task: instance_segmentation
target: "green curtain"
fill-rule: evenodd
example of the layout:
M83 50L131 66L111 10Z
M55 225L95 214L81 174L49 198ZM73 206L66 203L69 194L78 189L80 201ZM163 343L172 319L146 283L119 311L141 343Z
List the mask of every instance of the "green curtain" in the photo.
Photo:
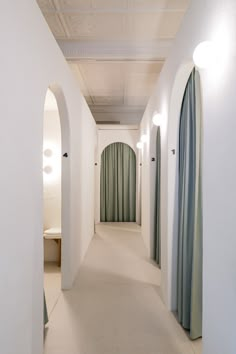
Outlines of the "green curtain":
M44 324L45 326L48 322L48 315L46 303L45 292L44 293Z
M155 197L154 218L154 252L153 257L157 264L161 267L161 246L160 225L160 206L161 190L160 186L161 170L161 143L160 132L160 128L159 126L157 130L156 141L156 166L155 187Z
M105 148L102 154L101 159L100 193L100 218L102 222L134 222L136 219L136 157L134 152L127 144L121 143L113 143Z
M179 201L178 232L178 258L177 299L178 320L184 328L190 331L190 338L195 339L202 336L202 201L201 178L201 113L200 90L200 81L198 72L194 69L189 78L185 91L181 109L179 135L179 178L178 197Z

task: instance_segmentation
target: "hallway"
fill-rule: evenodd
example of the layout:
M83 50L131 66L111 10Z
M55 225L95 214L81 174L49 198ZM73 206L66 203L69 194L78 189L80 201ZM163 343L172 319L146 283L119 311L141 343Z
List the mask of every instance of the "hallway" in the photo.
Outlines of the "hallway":
M131 223L127 224L106 223L97 226L96 233L78 275L73 289L62 293L51 315L49 324L46 333L44 354L201 354L201 340L191 342L176 321L173 315L167 311L160 298L160 271L149 259L141 237L139 226Z

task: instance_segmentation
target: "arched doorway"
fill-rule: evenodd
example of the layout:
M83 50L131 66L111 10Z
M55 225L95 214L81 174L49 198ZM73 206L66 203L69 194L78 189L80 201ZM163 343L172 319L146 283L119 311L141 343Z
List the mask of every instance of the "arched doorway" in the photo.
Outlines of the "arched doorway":
M155 145L156 151L155 163L156 161L155 168L155 174L154 189L155 193L154 198L154 225L153 246L153 255L152 255L154 260L159 266L161 269L161 209L160 211L161 205L161 139L160 126L158 126L156 133L156 138Z
M168 255L171 267L169 280L170 288L170 292L169 305L171 310L177 312L179 321L185 329L189 330L190 337L194 339L201 336L202 298L202 242L201 221L198 217L201 213L198 203L201 189L200 167L201 159L201 128L200 81L198 73L195 70L192 62L188 62L180 67L175 80L172 93L170 112L169 134L168 175L168 234L170 247Z
M101 222L136 222L136 157L135 153L131 147L124 143L117 142L107 146L102 153L101 160L100 191L100 218Z
M51 85L47 91L45 99L44 112L43 146L42 150L43 156L43 203L44 217L43 224L44 246L44 261L45 279L44 283L47 307L44 307L45 313L45 318L50 315L62 289L66 289L71 287L70 260L69 256L70 242L70 166L68 157L69 155L69 125L66 105L63 93L58 85Z
M201 170L201 143L202 127L201 118L200 79L198 71L194 67L188 79L183 98L180 115L179 132L178 163L178 242L177 265L177 309L178 319L181 324L189 333L191 339L195 339L202 336L202 193Z

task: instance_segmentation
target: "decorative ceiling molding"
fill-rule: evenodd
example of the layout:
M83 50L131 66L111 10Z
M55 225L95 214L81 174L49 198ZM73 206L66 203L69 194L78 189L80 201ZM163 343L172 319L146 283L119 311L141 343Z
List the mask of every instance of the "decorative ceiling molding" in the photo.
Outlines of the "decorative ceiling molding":
M161 40L147 42L149 41L133 43L134 41L81 41L77 41L57 40L58 44L67 60L81 60L79 59L87 60L91 59L96 60L102 60L106 59L115 60L148 60L163 61L168 55L172 45L173 41L172 39L159 39Z
M173 12L185 12L187 6L188 0L169 1L163 0L164 1L148 0L141 1L139 0L118 0L114 1L110 0L101 1L93 0L92 1L88 0L37 0L37 1L44 12L71 13L76 14L98 14L121 13L125 14L142 13L156 13L154 14Z
M139 130L139 125L134 125L136 124L130 125L125 125L123 124L119 126L115 126L115 127L112 125L107 124L106 126L101 125L101 127L100 124L101 124L100 121L97 125L97 129L100 130L127 130L125 131L130 130Z
M78 9L71 9L63 8L62 10L58 9L48 8L42 8L44 13L55 14L74 14L85 15L108 14L108 15L112 13L121 14L147 14L151 13L154 14L175 13L185 13L186 10L182 8L162 8L152 9L153 8L146 9L148 8L142 9L122 9L118 8L102 9L90 9L86 10Z
M181 21L188 6L189 0L37 0L52 32L79 83L82 92L97 122L113 122L117 124L138 124L142 118L146 105L162 69L164 63L170 52L176 34L181 25Z

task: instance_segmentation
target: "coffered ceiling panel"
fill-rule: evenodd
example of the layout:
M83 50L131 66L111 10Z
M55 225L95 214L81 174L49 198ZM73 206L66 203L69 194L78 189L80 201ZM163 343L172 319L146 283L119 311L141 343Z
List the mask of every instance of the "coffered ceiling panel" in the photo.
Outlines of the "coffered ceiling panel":
M94 96L104 95L113 96L123 96L124 84L124 76L123 65L119 63L113 63L99 62L91 63L80 63L79 67L83 77L89 88L90 93Z
M126 63L127 73L132 73L143 74L147 75L154 74L156 75L160 73L162 69L163 65L163 62L141 61L138 61L134 62Z
M86 14L87 15L71 14L64 14L63 18L67 29L68 30L69 38L77 38L90 37L94 35L96 29L95 24L94 15Z
M93 104L93 101L89 91L89 89L83 77L80 69L78 64L73 62L69 64L72 71L75 76L79 82L82 93L84 96L88 104Z
M175 13L176 12L167 12L161 17L159 29L159 38L174 38L181 24L181 22L183 18L183 13L179 12Z
M64 14L63 18L68 29L69 33L70 39L83 39L83 37L87 37L87 39L103 39L120 38L124 38L125 34L125 18L123 14L110 14L108 17L107 14Z
M166 8L181 9L186 11L187 8L189 3L189 0L164 0Z
M119 105L123 105L124 101L124 100L123 96L117 96L111 95L113 96L104 95L100 95L102 96L94 96L93 99L94 103L98 105L106 105L110 106Z
M181 9L185 10L187 6L188 2L188 0L128 0L129 2L129 7L135 9L145 10L150 9L156 10L161 9L170 9L168 8L177 9Z
M55 7L52 1L50 0L38 0L38 2L37 0L38 4L43 11L46 11L55 10Z
M126 91L126 103L129 104L133 104L134 99L135 97L135 104L137 104L136 100L137 98L141 100L142 100L142 105L145 100L145 104L147 104L147 97L150 97L151 94L155 83L158 77L158 75L153 74L149 75L141 74L132 74L127 77Z
M66 38L66 34L64 28L58 15L57 14L49 13L45 13L45 18L50 28L53 33L57 38L61 38L65 39Z
M181 12L179 13L175 13L169 12L163 13L159 13L149 14L144 14L136 13L128 16L128 32L131 38L135 38L143 40L156 40L162 38L173 38L179 26L183 16Z
M145 108L171 47L188 5L189 0L37 0L48 24L63 52L80 86L82 92L96 119L100 120L109 120L138 123L141 118Z
M86 10L91 9L91 1L93 0L53 0L58 10L65 11L71 11L75 10L77 11L82 10Z
M92 0L92 4L94 8L101 9L123 9L127 8L128 2L128 0Z

